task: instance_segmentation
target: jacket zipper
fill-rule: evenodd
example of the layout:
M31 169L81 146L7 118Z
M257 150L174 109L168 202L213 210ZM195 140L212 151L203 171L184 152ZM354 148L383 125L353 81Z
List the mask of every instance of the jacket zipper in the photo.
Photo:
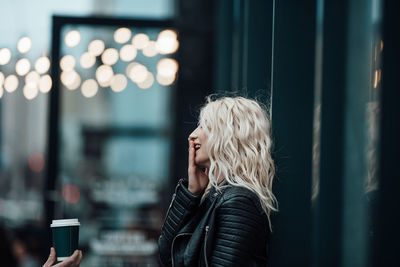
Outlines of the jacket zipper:
M168 217L168 215L172 206L174 201L176 197L176 193L174 193L172 197L172 199L166 214L166 217Z
M177 235L176 235L173 240L172 242L171 249L171 253L172 267L174 267L174 263L173 250L174 243L177 237L187 235L192 235L192 233L181 233Z
M179 182L177 186L176 186L174 194L173 193L172 199L171 201L165 217L163 223L164 226L166 220L167 219L171 208L173 204L176 197L177 190L179 186Z
M176 195L176 193L174 193L172 197L172 199L168 209L165 217L163 223L164 226L167 219L171 208L175 199Z
M204 248L204 258L206 267L210 266L208 265L207 256L206 250L207 240L209 228L208 224L205 229L206 232L205 233Z

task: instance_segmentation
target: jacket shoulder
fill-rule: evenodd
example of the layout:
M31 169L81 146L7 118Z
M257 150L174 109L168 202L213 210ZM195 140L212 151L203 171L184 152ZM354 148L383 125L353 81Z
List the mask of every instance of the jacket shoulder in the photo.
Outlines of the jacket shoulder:
M219 206L224 205L235 205L240 205L240 203L245 204L249 204L253 206L257 209L258 212L263 213L264 213L263 209L262 209L260 201L256 193L249 189L241 186L228 186L221 191L221 195L217 205Z

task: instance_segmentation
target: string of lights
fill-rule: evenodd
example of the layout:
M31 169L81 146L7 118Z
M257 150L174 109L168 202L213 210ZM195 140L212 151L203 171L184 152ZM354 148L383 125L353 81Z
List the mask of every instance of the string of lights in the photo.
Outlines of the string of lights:
M113 39L116 44L122 45L119 50L113 46L107 48L103 40L97 39L90 41L85 51L77 58L70 54L62 56L59 61L61 70L60 79L63 86L69 90L75 90L79 88L84 97L90 98L96 95L100 87L109 88L115 93L122 92L128 85L129 80L135 84L141 89L150 89L156 80L161 86L169 86L175 82L178 70L178 64L175 59L166 57L160 59L156 66L156 74L151 72L146 65L134 60L137 58L138 53L142 53L145 57L151 58L157 55L169 55L175 53L179 47L178 35L174 30L166 29L159 32L156 40L151 40L146 33L133 33L131 29L124 27L114 30ZM33 65L27 57L19 58L15 64L15 73L6 74L0 71L0 98L6 93L14 93L20 86L26 99L33 100L40 92L46 94L51 90L53 79L48 73L51 66L50 60L45 54L36 59ZM67 32L64 37L64 42L67 47L72 48L76 47L82 42L81 33L75 29ZM17 43L18 57L29 52L32 47L32 40L26 36L19 39ZM10 48L0 48L0 67L11 63L13 55ZM93 76L84 80L77 67L89 70L95 66L96 62L100 62L93 72ZM115 73L113 67L119 61L126 64L125 73Z

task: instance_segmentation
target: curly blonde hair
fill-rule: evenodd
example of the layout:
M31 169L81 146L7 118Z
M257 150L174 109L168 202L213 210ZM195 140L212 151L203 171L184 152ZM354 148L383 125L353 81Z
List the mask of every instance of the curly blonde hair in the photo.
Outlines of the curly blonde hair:
M267 113L257 101L241 97L224 97L214 100L209 96L206 103L200 111L199 124L207 135L207 147L210 160L209 177L209 185L206 191L205 195L209 192L210 188L215 187L218 191L223 184L227 184L244 187L254 192L258 197L262 207L268 217L271 229L271 222L270 217L271 211L277 211L277 201L272 191L273 180L275 173L275 168L271 153L272 142L271 137L271 125L269 117Z

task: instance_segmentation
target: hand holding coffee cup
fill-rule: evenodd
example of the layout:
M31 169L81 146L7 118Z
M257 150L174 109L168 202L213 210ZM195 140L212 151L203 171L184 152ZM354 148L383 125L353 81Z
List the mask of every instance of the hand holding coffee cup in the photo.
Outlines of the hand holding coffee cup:
M75 250L75 252L69 257L65 260L55 265L53 265L56 261L56 252L54 248L52 247L50 251L50 254L48 259L44 265L42 266L45 267L77 267L79 266L82 259L82 252L79 250Z
M53 236L53 247L48 260L44 266L51 266L55 261L62 262L62 265L57 264L56 266L79 266L82 256L81 252L77 250L79 241L79 228L80 224L78 219L65 219L61 220L53 220L50 226L52 230Z

